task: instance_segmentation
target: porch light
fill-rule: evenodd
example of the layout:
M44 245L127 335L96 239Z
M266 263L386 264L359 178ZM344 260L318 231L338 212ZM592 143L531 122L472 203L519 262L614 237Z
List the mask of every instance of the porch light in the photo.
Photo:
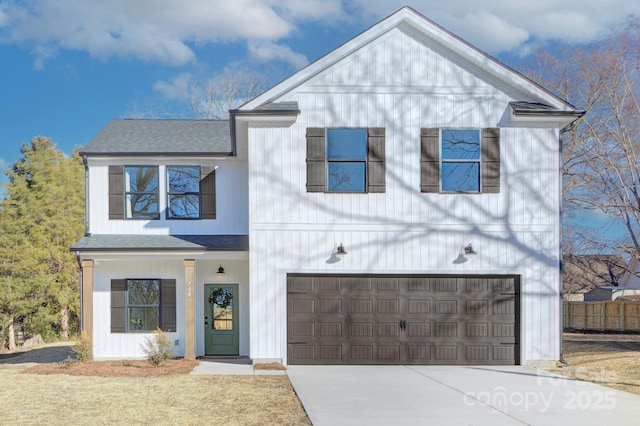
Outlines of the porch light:
M225 274L225 271L222 265L220 265L217 272L218 275L222 275Z
M339 243L341 244L337 247L336 252L337 256L343 257L344 256L348 254L345 249L342 243Z

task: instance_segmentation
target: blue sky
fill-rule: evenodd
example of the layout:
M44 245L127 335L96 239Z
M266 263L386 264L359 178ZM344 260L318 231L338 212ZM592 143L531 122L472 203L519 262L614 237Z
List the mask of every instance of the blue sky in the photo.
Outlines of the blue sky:
M186 104L172 90L211 75L229 66L299 68L327 53L394 11L407 5L496 57L513 63L540 46L551 45L559 39L572 43L591 41L608 28L624 21L627 16L640 13L640 2L625 0L482 0L421 0L417 1L373 0L138 0L129 2L118 0L0 0L0 168L4 170L19 157L21 143L39 135L50 137L67 154L76 146L86 144L110 119L144 115L184 117Z

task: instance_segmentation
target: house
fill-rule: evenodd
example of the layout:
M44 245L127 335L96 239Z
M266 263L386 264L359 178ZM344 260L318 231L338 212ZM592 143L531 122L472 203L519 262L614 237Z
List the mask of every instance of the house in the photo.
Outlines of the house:
M562 132L584 113L463 41L410 8L403 8L231 113L228 121L148 120L112 120L82 151L87 171L87 234L74 247L82 267L82 328L92 336L96 359L143 357L140 345L157 325L170 331L176 356L232 355L249 356L255 363L276 361L288 364L544 364L559 360L561 320L560 313L560 140Z
M638 300L640 293L640 279L638 276L640 262L634 257L631 260L628 266L621 271L619 281L614 285L602 286L594 288L584 295L584 301L605 301L620 300L633 301Z
M591 294L592 291L599 288L617 288L621 281L626 270L626 263L621 255L565 255L563 258L563 301L584 301L587 293Z

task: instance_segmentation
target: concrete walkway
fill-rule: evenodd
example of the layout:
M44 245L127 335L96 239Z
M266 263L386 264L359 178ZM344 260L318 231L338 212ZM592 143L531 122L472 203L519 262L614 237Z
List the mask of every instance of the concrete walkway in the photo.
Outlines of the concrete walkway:
M636 425L640 420L640 396L586 382L578 381L519 366L495 367L417 366L287 366L287 373L295 390L314 425L507 425Z
M283 370L265 370L255 369L249 359L237 359L219 360L201 359L199 365L194 368L190 374L195 375L283 375L287 372Z

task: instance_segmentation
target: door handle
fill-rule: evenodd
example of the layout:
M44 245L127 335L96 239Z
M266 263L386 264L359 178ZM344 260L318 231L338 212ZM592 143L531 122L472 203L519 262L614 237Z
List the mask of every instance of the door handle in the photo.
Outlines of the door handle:
M400 320L400 328L401 330L405 330L406 328L406 321L404 320Z

